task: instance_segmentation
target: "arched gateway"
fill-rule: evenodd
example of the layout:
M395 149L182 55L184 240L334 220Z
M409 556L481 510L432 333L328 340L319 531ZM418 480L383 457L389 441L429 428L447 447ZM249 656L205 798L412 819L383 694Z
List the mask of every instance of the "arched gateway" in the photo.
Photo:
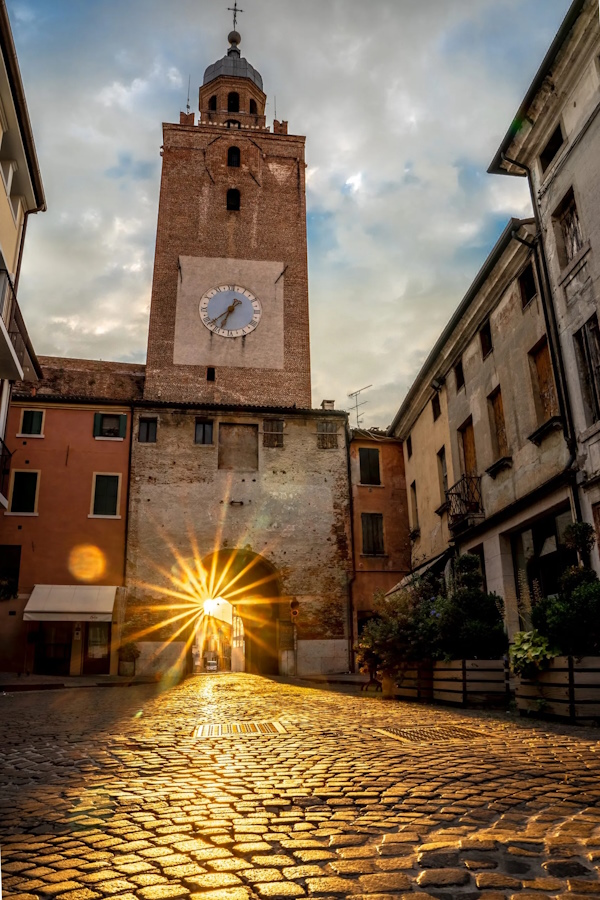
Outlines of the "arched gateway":
M249 550L225 549L209 555L202 562L207 574L211 593L220 606L211 608L210 601L206 609L208 615L214 615L224 622L230 619L231 623L228 635L230 640L232 670L268 675L280 674L281 652L291 651L289 638L291 633L289 602L282 595L278 571L263 557ZM231 615L223 607L223 601L231 605ZM286 663L283 667L287 672L289 667Z

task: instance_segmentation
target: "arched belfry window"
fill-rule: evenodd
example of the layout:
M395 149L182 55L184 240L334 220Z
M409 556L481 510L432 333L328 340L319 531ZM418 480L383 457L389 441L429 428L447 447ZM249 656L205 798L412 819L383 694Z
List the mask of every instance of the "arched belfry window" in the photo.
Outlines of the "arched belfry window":
M236 210L236 211L240 209L240 190L231 188L227 192L227 210Z
M250 114L256 115L258 111L257 108L257 104L255 100L250 98L249 109Z
M236 92L230 92L228 96L228 112L239 112L239 94Z
M212 95L214 96L211 96L208 102L208 109L211 111L216 111L217 109L217 99L216 95Z
M241 156L239 147L233 146L228 149L228 154L227 165L230 167L240 167Z

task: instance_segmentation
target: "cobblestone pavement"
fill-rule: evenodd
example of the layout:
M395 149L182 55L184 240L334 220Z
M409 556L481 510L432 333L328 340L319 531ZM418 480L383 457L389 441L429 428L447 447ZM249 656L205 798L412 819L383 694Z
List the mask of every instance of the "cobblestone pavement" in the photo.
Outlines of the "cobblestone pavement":
M0 837L4 893L17 900L171 900L250 900L254 898L347 897L381 900L394 897L496 900L600 896L600 731L517 720L504 713L457 711L399 703L246 674L194 677L175 689L160 691L154 686L0 695ZM199 724L280 721L286 733L194 737ZM403 737L380 733L390 727L407 730Z

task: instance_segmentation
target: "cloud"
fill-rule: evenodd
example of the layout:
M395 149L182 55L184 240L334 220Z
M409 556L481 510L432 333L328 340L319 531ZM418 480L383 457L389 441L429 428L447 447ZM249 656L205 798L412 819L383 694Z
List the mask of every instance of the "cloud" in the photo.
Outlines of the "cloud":
M314 404L329 396L345 407L350 392L369 383L364 423L388 425L427 354L511 215L528 215L529 199L524 181L490 176L484 172L569 5L569 0L457 0L387 0L281 1L256 0L239 20L243 53L262 74L268 97L267 116L288 119L291 131L307 135L307 198ZM174 122L185 107L189 75L193 109L204 69L225 53L230 14L207 0L180 0L168 5L157 0L98 0L94 4L65 0L8 0L48 201L48 212L30 221L19 296L37 352L142 361L145 355L160 174L161 122Z

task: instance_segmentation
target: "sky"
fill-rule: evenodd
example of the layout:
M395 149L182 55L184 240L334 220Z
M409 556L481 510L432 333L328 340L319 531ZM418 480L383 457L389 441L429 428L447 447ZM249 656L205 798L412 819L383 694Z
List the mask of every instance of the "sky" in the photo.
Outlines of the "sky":
M486 174L487 168L569 6L570 0L279 0L244 0L238 21L242 54L260 71L268 97L267 120L287 119L290 133L307 135L307 200L313 403L334 398L337 408L350 408L348 394L365 386L362 426L388 426L428 353L511 216L531 214L525 181ZM222 0L7 0L47 198L48 211L30 219L18 295L37 354L144 362L145 358L159 188L161 122L179 122L191 80L191 107L196 110L204 69L225 54L232 16Z

